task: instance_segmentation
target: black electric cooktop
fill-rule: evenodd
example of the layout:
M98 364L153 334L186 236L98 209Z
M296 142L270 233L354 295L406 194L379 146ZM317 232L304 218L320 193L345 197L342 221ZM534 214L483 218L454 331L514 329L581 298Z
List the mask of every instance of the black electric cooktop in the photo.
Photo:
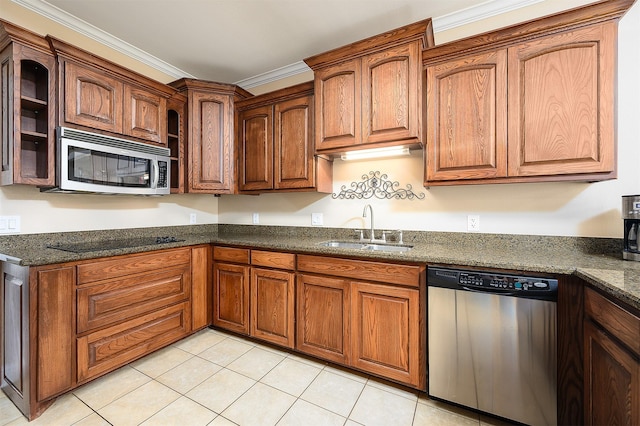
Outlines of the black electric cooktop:
M141 237L137 238L110 240L89 241L85 242L63 243L46 246L49 248L76 253L84 253L98 251L119 249L162 244L185 241L174 237Z

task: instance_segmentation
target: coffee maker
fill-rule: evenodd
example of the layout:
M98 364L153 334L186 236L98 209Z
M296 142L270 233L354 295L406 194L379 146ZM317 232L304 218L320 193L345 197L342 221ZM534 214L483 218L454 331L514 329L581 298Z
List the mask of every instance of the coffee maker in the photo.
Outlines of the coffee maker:
M622 217L624 220L624 236L623 259L630 260L640 261L640 195L628 195L626 196L622 196Z

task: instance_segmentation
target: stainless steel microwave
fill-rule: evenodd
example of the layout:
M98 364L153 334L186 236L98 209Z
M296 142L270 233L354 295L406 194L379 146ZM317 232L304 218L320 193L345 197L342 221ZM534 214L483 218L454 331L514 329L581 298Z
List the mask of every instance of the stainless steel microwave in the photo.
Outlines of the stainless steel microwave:
M58 127L57 132L56 188L41 188L45 192L75 192L117 194L155 195L170 194L170 149L64 127Z

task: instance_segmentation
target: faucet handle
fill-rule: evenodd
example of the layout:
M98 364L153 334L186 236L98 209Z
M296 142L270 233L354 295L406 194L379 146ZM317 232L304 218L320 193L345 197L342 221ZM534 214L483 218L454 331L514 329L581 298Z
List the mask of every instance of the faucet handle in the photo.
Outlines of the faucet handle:
M382 230L382 236L381 238L383 242L386 242L386 235L389 231Z
M356 235L356 237L358 237L360 241L364 240L364 236L363 232L365 232L361 229L355 229L354 231Z
M400 244L404 244L403 239L403 231L401 230L397 230L398 234L398 239L397 243Z

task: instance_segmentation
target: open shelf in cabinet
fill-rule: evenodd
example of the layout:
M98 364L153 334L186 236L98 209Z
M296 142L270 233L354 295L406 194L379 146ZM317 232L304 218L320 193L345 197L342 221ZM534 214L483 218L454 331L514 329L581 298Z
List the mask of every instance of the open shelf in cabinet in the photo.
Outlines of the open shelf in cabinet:
M167 114L167 144L170 151L170 181L171 179L170 185L172 192L180 192L180 174L181 170L180 163L180 114L176 110L168 109Z

